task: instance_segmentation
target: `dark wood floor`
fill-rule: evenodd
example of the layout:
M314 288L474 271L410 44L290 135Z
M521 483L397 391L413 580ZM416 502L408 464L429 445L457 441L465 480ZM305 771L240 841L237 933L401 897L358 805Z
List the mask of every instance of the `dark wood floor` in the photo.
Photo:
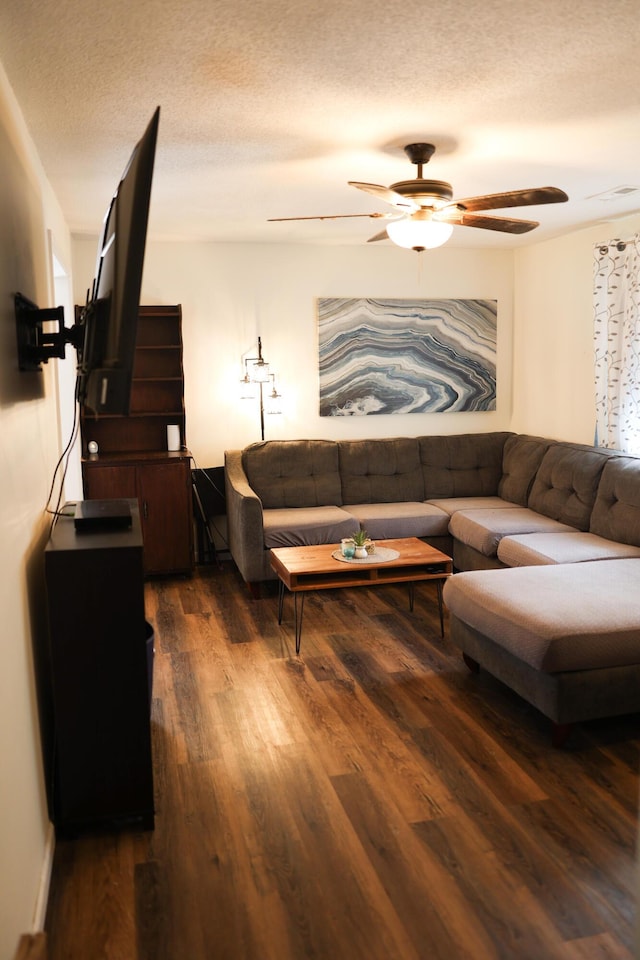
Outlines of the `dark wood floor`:
M413 613L409 613L406 586L327 591L306 599L301 655L295 657L290 598L280 627L274 591L252 601L231 563L199 568L193 579L147 584L147 615L156 632L153 722L157 818L155 830L58 842L48 918L50 960L445 960L508 958L523 960L619 960L632 957L635 919L635 859L640 738L638 716L582 725L561 752L550 747L547 721L486 674L472 677L447 639L440 640L435 585L418 585Z

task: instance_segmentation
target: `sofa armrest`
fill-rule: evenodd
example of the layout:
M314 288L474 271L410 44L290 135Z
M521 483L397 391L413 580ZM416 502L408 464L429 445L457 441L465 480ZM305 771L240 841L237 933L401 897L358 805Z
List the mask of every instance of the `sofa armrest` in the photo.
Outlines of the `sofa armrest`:
M264 579L264 538L262 502L250 486L242 464L242 450L227 450L225 454L225 480L228 534L230 552L244 580L250 584Z

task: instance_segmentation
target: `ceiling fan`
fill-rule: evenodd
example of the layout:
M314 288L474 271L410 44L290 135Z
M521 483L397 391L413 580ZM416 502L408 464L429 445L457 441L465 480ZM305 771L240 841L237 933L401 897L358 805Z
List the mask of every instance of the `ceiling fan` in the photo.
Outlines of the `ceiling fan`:
M405 146L404 151L411 162L417 166L417 178L396 182L389 187L349 180L349 185L376 196L396 209L394 213L349 214L306 217L271 218L269 222L336 219L359 217L382 218L390 221L386 229L370 238L368 242L390 239L400 246L418 251L439 246L448 240L455 225L485 229L514 234L526 233L540 224L536 221L480 215L475 212L504 208L546 204L568 201L568 195L556 187L532 188L454 200L452 186L447 182L423 178L423 167L430 159L435 151L434 145L427 143L413 143Z

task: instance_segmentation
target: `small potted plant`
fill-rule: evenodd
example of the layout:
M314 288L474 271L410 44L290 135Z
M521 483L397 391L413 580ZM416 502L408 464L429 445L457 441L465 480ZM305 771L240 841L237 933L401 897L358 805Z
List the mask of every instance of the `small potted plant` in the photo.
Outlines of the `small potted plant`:
M370 541L367 531L361 528L352 535L352 539L355 545L355 558L360 559L366 558L368 554L367 545Z

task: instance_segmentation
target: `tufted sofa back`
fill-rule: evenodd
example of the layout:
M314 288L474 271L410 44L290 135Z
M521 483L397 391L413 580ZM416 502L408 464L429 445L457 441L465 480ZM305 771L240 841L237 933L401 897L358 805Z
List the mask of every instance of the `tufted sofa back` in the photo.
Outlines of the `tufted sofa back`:
M609 460L605 465L601 476L596 499L591 516L590 532L610 540L640 546L640 459L623 456L618 456Z
M577 444L556 443L547 450L537 471L527 505L535 511L583 531L589 530L591 514L595 502L601 475L606 464L612 455L609 451Z
M469 434L445 436L423 436L418 439L420 459L424 481L425 499L496 495L502 474L503 451L506 441L512 435L507 432L495 432L483 434Z
M640 460L604 449L503 432L494 433L390 438L348 441L310 440L270 441L251 444L242 451L242 463L249 483L266 509L427 500L449 497L498 496L584 531L588 530L608 539L640 545Z
M291 507L339 506L343 503L338 458L338 445L335 441L315 440L291 440L287 441L267 441L251 444L242 451L242 463L250 485L261 501L264 509Z
M424 486L417 438L387 438L378 440L339 441L339 453L340 473L342 481L342 502L346 504L377 503L407 501L422 501L424 497Z
M534 482L538 468L549 447L553 445L554 441L531 435L521 434L508 437L504 446L502 473L498 490L500 496L504 499L522 506L527 506L530 491Z

